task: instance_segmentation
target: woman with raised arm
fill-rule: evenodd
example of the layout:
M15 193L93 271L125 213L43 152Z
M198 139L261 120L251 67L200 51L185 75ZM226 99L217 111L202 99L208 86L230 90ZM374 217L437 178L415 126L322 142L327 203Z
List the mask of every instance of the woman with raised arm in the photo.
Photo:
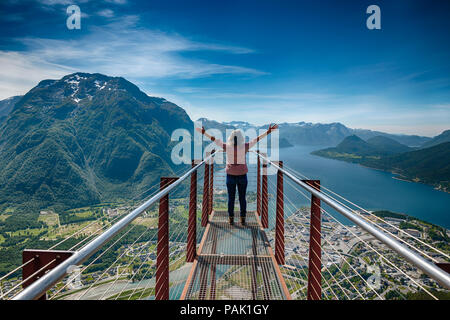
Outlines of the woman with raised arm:
M229 221L231 225L234 223L234 207L236 191L236 186L238 191L240 207L241 224L245 226L246 209L246 191L248 182L247 177L248 168L246 164L246 153L259 141L278 128L278 125L270 125L268 130L250 142L246 143L241 129L233 130L225 143L208 134L204 128L196 128L196 130L200 132L220 147L226 152L226 169L227 177L226 182L228 193L228 207Z

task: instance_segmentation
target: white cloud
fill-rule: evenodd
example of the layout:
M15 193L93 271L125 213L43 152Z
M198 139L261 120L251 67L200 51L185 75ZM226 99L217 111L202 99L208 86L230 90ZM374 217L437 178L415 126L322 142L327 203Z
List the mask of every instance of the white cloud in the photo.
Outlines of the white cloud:
M15 52L10 52L0 51L0 65L2 66L0 69L0 99L4 99L16 95L22 95L34 86L41 80L51 78L51 79L60 78L66 74L74 72L74 69L59 65L49 63L37 57Z
M46 6L64 5L68 5L84 3L88 2L90 0L76 0L78 1L70 0L36 0L40 3Z
M351 128L367 128L391 133L418 134L432 136L439 134L445 129L449 129L450 105L445 103L412 108L408 105L396 103L382 97L371 95L352 95L324 92L272 92L268 94L264 92L260 94L254 93L221 93L209 88L185 87L179 87L174 90L189 99L181 98L181 100L190 100L181 105L189 106L187 110L192 119L204 117L220 121L242 120L259 125L267 124L269 122L297 122L302 121L315 123L319 122L323 123L340 122Z
M431 105L430 107L431 109L442 110L450 112L450 103L444 103L442 104Z
M85 3L89 2L91 0L35 0L38 2L42 4L47 6L62 5L67 5ZM104 0L104 2L109 3L120 5L123 5L128 3L128 1L126 0Z
M97 72L113 76L122 76L133 80L169 77L185 79L189 79L219 74L261 75L265 73L258 70L241 66L220 64L193 58L182 57L182 53L188 51L218 51L233 54L243 54L253 52L250 49L213 43L206 43L194 41L177 34L168 34L163 32L143 29L135 27L139 18L135 16L126 16L119 18L111 18L112 23L99 27L92 27L89 34L77 40L67 39L63 40L31 37L15 39L26 47L25 51L16 52L0 51L1 62L2 67L0 83L0 98L10 96L12 92L23 94L40 80L48 78L56 78L73 71Z
M200 88L181 87L174 89L178 92L182 93L195 94L195 97L201 99L236 99L243 100L247 99L254 100L258 100L260 99L265 100L269 99L276 100L317 101L330 101L339 97L338 95L323 93L314 93L310 92L298 93L287 92L287 93L282 92L269 94L265 93L248 93L226 92L210 92L204 91Z
M104 0L109 3L120 4L125 4L129 1L125 0Z
M100 16L108 18L114 17L114 15L115 15L113 10L109 9L104 9L99 11L96 13Z

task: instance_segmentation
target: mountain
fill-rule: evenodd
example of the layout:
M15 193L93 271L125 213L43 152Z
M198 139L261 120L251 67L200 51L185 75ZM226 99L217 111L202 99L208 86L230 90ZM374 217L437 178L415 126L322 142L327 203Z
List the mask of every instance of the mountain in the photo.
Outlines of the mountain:
M293 145L326 146L334 146L341 142L347 136L355 135L365 140L378 136L386 137L404 145L414 147L419 146L432 139L431 138L414 135L404 135L390 134L377 131L362 129L351 129L340 123L328 123L330 124L314 123L299 122L297 123L279 123L280 137L288 140ZM256 126L249 123L241 121L225 122L221 123L213 120L202 118L206 128L217 128L222 131L227 128L239 128L246 130L250 128L258 129L267 129L269 124L261 126Z
M219 139L225 140L227 132L231 132L231 130L240 129L244 130L244 132L249 129L256 129L254 130L262 129L268 129L262 127L258 128L251 124L247 122L240 121L222 122L222 123L214 120L210 120L206 118L200 118L196 121L200 121L204 128L208 130L209 129L216 129L220 131L222 135ZM280 137L278 145L279 148L285 148L293 146L288 139L284 138L285 137ZM270 148L271 139L267 140L267 147ZM257 130L257 135L259 132ZM207 143L204 144L207 145Z
M298 122L300 123L283 123L279 124L280 136L285 138L293 144L296 145L335 145L341 141L346 137L352 134L351 130L339 123L335 123L327 124ZM262 127L268 127L268 124Z
M428 148L445 142L449 142L450 140L450 130L446 130L439 135L424 143L421 147L422 148Z
M346 138L334 148L328 148L312 152L312 154L324 157L362 164L362 165L392 172L406 179L413 181L431 184L444 191L448 191L450 187L450 142L446 142L429 148L414 150L391 139L381 136L375 137L365 141L355 135Z
M216 129L221 131L224 136L226 132L226 130L234 130L237 128L236 127L230 124L218 122L219 121L212 120L205 118L199 118L197 121L201 122L201 126L202 124L205 129Z
M336 145L348 136L355 135L365 140L378 136L383 136L391 139L408 146L418 146L431 139L430 138L413 135L390 134L377 131L362 129L355 129L349 128L340 123L331 123L327 124L298 122L299 123L282 123L279 125L280 129L280 135L288 139L292 143L296 145L327 146ZM268 125L262 126L267 127Z
M351 135L351 131L340 123L326 124L316 124L301 122L297 123L283 123L279 124L280 138L284 140L283 145L305 145L334 145L340 142L344 138L349 135ZM257 133L268 128L269 124L261 126L257 126L243 121L221 122L204 118L201 118L196 121L201 121L203 125L206 129L214 128L219 130L225 134L226 130L243 129L241 130L255 129Z
M223 124L244 130L246 130L250 128L254 128L255 126L247 122L243 121L233 121L229 122L223 122Z
M448 192L450 191L450 142L445 142L431 147L399 154L393 156L385 157L379 160L368 160L363 163L365 165L393 172L403 177L413 181L426 183L434 185L438 188Z
M287 139L282 137L281 139L280 137L279 144L279 148L284 148L293 147L293 146Z
M14 96L7 99L3 100L0 101L0 125L6 118L12 110L17 101L21 99L23 97L21 96Z
M407 146L403 144L402 144L395 140L387 137L385 136L376 136L367 140L367 143L372 146L376 148L377 150L383 154L394 154L406 152L411 151L414 149L412 148Z
M347 137L335 147L314 151L312 154L330 158L360 163L367 159L379 159L383 157L406 152L413 150L413 149L385 136L378 136L371 138L366 141L355 135Z
M361 160L365 156L371 156L376 153L375 149L365 141L355 135L352 135L347 137L340 143L336 147L332 148L328 148L312 152L313 154L331 158L345 159L352 162Z
M378 131L374 131L365 129L352 129L352 132L357 135L361 138L367 141L369 139L376 136L380 136L387 137L409 147L418 147L432 138L421 136L416 135L394 134L390 134Z
M78 207L123 198L131 198L158 182L160 175L173 173L173 166L170 158L171 146L170 135L174 129L185 128L192 130L192 122L183 109L161 98L151 97L142 92L138 87L121 77L110 77L99 74L75 73L58 80L44 80L17 101L12 111L0 126L0 207L10 206L20 209L27 210L52 206L62 208Z
M345 138L335 149L336 151L345 153L349 153L363 156L368 155L372 155L376 153L376 149L367 142L355 135L353 135Z

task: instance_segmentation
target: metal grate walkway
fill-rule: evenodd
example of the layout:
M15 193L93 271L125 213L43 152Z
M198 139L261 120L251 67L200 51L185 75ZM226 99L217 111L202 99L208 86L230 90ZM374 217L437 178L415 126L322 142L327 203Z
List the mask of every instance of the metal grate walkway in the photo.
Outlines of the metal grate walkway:
M217 299L221 300L234 299L240 300L245 299L269 300L290 299L289 294L265 233L255 212L248 212L245 227L240 224L239 213L235 213L235 222L232 227L228 222L228 213L224 211L213 211L199 247L197 259L194 261L191 272L186 282L181 299L208 300Z

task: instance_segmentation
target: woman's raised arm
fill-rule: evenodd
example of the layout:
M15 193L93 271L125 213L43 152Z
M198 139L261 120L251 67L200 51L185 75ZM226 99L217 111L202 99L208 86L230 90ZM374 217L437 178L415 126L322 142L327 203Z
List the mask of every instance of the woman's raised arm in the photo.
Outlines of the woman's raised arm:
M196 130L207 137L208 138L218 146L225 150L225 144L219 139L218 139L211 135L207 133L203 126L201 128L197 127L194 129Z
M251 148L259 141L268 135L273 131L277 129L278 127L278 125L277 124L271 125L270 123L269 128L267 131L256 138L249 142L249 148Z

